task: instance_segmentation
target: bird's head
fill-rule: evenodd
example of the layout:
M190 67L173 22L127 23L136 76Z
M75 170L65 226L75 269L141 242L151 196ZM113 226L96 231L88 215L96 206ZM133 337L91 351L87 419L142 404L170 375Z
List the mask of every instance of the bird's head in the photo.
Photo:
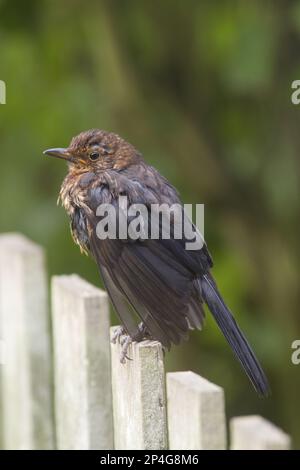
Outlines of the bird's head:
M71 170L82 172L95 172L109 169L120 170L129 166L141 158L136 149L130 144L116 134L98 129L93 129L81 133L72 139L70 145L66 148L54 148L44 151L45 155L51 156L65 160L69 165Z

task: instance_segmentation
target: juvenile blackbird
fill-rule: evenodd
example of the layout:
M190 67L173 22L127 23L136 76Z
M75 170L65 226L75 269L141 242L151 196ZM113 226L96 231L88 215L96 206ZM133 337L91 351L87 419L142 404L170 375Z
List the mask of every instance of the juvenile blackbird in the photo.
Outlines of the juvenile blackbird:
M44 154L66 160L68 164L68 173L62 184L59 199L70 217L72 236L82 251L91 255L98 265L103 281L116 311L123 325L123 330L116 335L123 343L122 362L126 359L127 346L131 340L139 341L146 337L150 337L161 342L164 348L169 349L172 343L177 344L187 337L189 329L202 327L205 314L203 304L207 305L214 318L244 369L255 389L261 395L267 395L269 389L266 377L252 350L225 303L210 272L213 264L205 242L198 250L186 250L186 239L176 239L171 229L171 239L164 239L160 232L158 239L146 239L141 237L136 239L111 238L99 239L96 232L96 227L99 220L96 213L98 207L102 204L112 204L117 209L121 196L127 196L129 204L143 204L150 210L151 204L180 204L179 196L175 188L154 168L146 164L141 154L130 144L114 133L94 129L82 133L73 138L68 148L57 148L46 150Z

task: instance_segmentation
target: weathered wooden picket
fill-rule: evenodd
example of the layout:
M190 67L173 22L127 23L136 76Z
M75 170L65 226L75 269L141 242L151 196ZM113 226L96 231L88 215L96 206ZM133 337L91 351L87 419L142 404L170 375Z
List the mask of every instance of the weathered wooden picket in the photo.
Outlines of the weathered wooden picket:
M19 234L5 234L0 236L0 360L1 448L8 449L166 449L178 450L227 449L227 441L224 396L223 389L192 372L178 372L165 374L163 354L160 343L153 341L145 341L131 345L129 354L132 359L124 365L119 362L119 344L110 344L109 307L106 293L83 280L76 275L56 276L52 279L52 305L50 318L48 306L45 258L43 249ZM259 416L234 417L230 423L230 449L290 449L290 436Z

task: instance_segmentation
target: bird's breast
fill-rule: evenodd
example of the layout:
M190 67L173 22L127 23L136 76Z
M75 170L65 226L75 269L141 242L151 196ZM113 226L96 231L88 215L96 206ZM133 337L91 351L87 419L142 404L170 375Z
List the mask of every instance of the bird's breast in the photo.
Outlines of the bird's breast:
M69 216L73 216L74 212L76 208L87 208L86 203L87 193L88 189L93 182L95 178L95 174L88 172L77 174L69 173L63 182L60 192L59 196L59 200L65 209Z

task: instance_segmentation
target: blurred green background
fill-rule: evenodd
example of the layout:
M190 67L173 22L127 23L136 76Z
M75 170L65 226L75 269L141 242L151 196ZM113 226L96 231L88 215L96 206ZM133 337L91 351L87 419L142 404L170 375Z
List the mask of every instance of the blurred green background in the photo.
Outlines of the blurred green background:
M300 447L299 401L300 383L300 367L291 364L291 342L300 337L299 296L299 200L300 108L291 103L291 82L300 78L300 1L241 1L109 0L105 1L61 0L0 0L0 78L7 84L7 105L0 105L0 190L1 206L0 231L20 231L46 247L50 274L76 272L99 285L97 267L73 245L64 209L56 207L56 198L67 167L61 162L46 159L41 153L45 148L67 145L73 135L92 127L115 131L135 145L179 190L185 203L206 203L205 236L215 261L214 274L222 291L266 369L272 386L273 396L266 400L258 399L218 330L209 317L204 332L193 332L189 342L172 350L167 356L167 367L171 370L191 369L226 388L227 415L262 414L292 434L295 448Z

